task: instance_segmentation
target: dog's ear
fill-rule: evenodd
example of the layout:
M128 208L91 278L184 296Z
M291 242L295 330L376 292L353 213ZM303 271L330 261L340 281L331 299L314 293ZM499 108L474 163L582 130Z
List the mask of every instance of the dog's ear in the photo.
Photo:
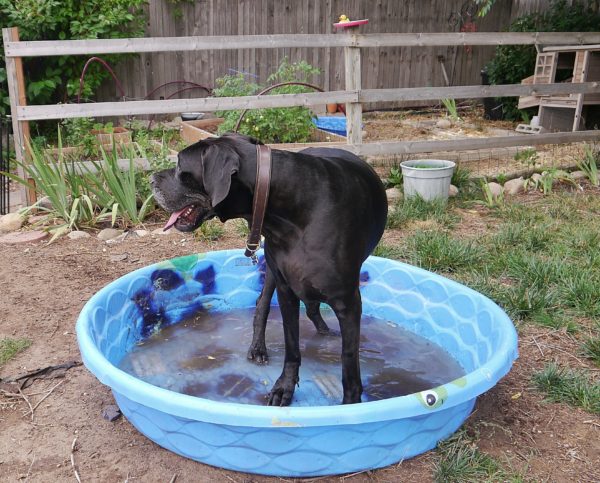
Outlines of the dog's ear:
M202 177L204 188L211 199L212 206L214 207L226 198L229 192L231 184L231 177L238 172L240 164L240 158L236 151L227 145L219 144L213 144L206 149L202 154Z

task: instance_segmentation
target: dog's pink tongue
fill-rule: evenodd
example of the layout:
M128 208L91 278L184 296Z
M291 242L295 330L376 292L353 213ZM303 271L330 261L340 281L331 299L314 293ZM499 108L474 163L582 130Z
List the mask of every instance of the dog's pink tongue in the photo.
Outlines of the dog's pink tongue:
M163 231L167 231L169 229L175 224L179 217L187 208L188 207L185 207L180 210L172 213L169 219L163 228Z

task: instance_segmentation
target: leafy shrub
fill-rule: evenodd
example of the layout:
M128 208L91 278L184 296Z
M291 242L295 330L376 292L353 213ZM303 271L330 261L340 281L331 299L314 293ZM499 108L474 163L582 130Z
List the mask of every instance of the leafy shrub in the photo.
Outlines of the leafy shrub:
M579 1L575 0L571 6L564 0L555 0L550 5L547 11L529 14L518 18L510 26L508 30L512 32L578 32L597 31L600 24L600 13L593 9L590 2ZM491 84L519 84L521 80L533 74L536 60L536 50L534 45L508 45L497 47L494 59L486 66ZM504 118L512 120L519 120L523 117L517 107L517 98L502 98Z
M84 2L74 0L56 1L43 1L30 0L26 1L0 0L0 15L3 19L2 26L19 27L20 40L54 40L138 37L144 34L145 18L142 9L146 0L88 0ZM24 59L24 69L27 80L27 96L29 104L41 104L65 102L69 96L75 95L79 88L79 77L86 59L80 56L64 56L62 57L33 57ZM83 95L89 98L109 74L97 64L92 64L86 74ZM5 114L9 106L6 102L7 92L0 89L0 114ZM4 51L3 46L0 50L0 84L4 75ZM103 59L113 63L124 56L107 56Z
M312 119L313 115L311 111L304 107L291 107L289 108L275 108L251 110L246 113L238 132L249 135L267 143L279 143L302 142L308 141L313 127ZM319 73L319 69L313 67L304 61L291 63L284 57L277 71L268 77L267 82L271 85L284 82L308 82L311 77ZM256 95L263 87L247 80L243 73L235 75L227 75L216 80L215 96L220 97L243 96ZM226 120L219 126L219 134L233 130L240 116L241 111L226 111L216 113ZM268 94L293 94L313 91L312 89L296 85L289 85L274 89Z

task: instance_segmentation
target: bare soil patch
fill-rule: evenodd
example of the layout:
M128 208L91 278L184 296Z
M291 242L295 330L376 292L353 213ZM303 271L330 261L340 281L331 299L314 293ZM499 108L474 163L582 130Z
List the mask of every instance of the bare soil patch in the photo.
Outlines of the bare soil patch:
M115 403L109 389L103 386L81 365L66 372L64 379L39 380L26 390L32 407L58 383L63 382L36 408L32 419L30 407L23 398L0 395L0 473L3 481L66 481L74 479L71 453L82 481L170 481L176 474L178 482L203 481L268 482L280 479L230 472L191 461L163 449L140 434L123 418L111 423L102 418L102 408ZM0 246L0 337L23 337L33 340L32 346L0 368L0 378L5 379L38 368L80 359L74 329L80 310L93 293L116 278L139 267L172 257L210 250L243 247L243 238L232 225L227 224L226 233L218 242L209 243L184 234L138 238L128 237L121 243L111 245L93 238L72 241L64 238L50 245ZM544 402L542 395L531 387L531 375L552 360L592 369L578 355L579 341L563 333L548 329L526 326L520 328L520 357L508 376L478 400L475 411L466 423L467 431L479 435L479 448L530 481L600 481L600 418L578 409ZM437 454L429 453L384 469L343 477L320 478L319 481L432 481ZM486 209L461 212L463 232L483 232L486 228ZM386 234L389 242L402 235L395 231ZM72 444L76 437L76 448L72 453Z

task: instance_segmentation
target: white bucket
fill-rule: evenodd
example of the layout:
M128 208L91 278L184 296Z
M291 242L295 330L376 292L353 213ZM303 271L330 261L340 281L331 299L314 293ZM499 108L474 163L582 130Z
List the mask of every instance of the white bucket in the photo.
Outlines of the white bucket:
M418 195L426 201L431 201L435 199L447 200L453 172L455 167L455 163L447 160L424 159L407 161L401 163L405 198L409 198Z

